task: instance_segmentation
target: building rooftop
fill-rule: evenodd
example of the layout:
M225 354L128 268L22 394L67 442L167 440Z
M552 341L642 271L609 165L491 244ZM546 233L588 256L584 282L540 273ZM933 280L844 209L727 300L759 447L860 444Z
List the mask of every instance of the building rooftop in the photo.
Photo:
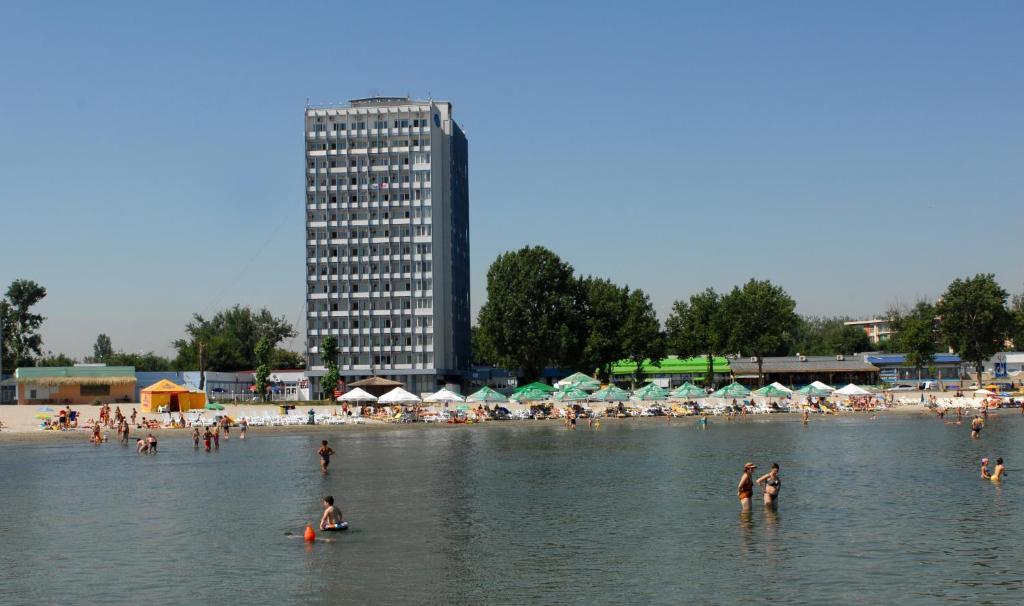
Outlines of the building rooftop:
M865 360L871 364L882 364L886 365L893 364L904 364L906 361L906 354L870 354L865 356ZM932 360L936 363L943 363L960 364L961 358L956 354L935 354Z
M878 372L878 368L857 356L787 356L783 357L763 357L762 370L765 373L794 373L851 372ZM750 358L740 358L729 361L733 372L735 376L756 375L758 371L758 364Z
M660 361L660 366L654 366L650 360L645 360L642 366L641 373L645 375L672 374L704 374L707 369L707 363L705 355L691 358L680 358L676 356L670 356ZM612 370L612 375L632 375L635 369L635 364L627 359L614 363ZM714 357L713 362L713 372L724 374L730 372L730 361L724 357Z
M15 378L18 383L31 383L47 385L74 384L117 384L132 383L136 382L135 368L131 366L78 366L76 367L22 367L15 370Z

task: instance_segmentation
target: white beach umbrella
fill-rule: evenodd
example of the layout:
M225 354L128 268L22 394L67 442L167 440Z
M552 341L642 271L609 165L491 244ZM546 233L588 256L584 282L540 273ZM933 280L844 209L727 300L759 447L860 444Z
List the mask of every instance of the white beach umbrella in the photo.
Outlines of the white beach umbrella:
M378 398L360 388L355 388L336 398L337 401L348 402L375 402Z
M429 403L439 403L462 402L466 401L464 397L446 388L444 388L426 397L423 401Z
M833 394L843 396L865 396L870 395L872 393L852 383L850 383L842 388L834 391Z
M810 385L818 389L828 391L835 391L835 388L828 385L820 381L813 381Z
M400 387L396 387L379 398L378 399L378 403L383 404L413 404L421 402L420 398Z
M787 392L791 394L794 392L790 389L778 382L774 382L770 384L773 386L778 390Z

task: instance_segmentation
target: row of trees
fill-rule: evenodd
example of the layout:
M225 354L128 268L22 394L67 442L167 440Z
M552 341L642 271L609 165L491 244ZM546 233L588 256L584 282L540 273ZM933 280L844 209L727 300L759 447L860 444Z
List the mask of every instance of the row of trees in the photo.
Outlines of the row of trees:
M671 353L681 357L708 356L707 381L713 380L712 358L729 354L758 358L759 378L763 378L762 358L775 355L849 355L875 347L860 328L843 324L847 318L802 317L795 312L796 302L783 288L766 280L752 280L721 294L710 288L674 303L663 328L646 293L599 278L576 276L572 266L544 247L527 247L500 255L487 271L487 298L472 334L474 364L501 366L516 369L527 379L536 378L544 367L583 368L606 380L615 361L630 360L638 376L644 359L658 360ZM1024 346L1024 294L1010 298L990 273L953 281L937 303L922 301L910 308L893 307L887 316L896 333L885 348L906 353L910 364L921 369L933 364L933 355L949 347L980 372L982 362L1013 342Z
M195 370L226 371L250 370L263 366L267 368L305 368L304 355L279 347L280 342L296 335L294 327L283 317L275 317L266 308L258 311L238 305L219 312L209 319L196 313L185 329L186 337L173 342L177 355L172 359L150 352L127 352L115 349L110 336L100 333L95 340L92 355L84 358L84 362L132 366L141 371ZM2 362L6 372L21 366L72 366L80 361L67 354L44 351L40 330L45 318L31 310L47 295L46 288L33 281L19 278L10 284L0 302L0 315Z

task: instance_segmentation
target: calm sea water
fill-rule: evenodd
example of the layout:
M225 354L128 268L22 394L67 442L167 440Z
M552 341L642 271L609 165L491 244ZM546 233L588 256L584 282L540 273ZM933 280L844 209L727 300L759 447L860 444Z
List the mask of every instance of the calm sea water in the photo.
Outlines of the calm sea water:
M690 421L610 421L596 431L538 424L441 428L351 429L284 435L251 431L248 439L224 441L219 453L194 452L187 438L163 438L159 456L145 457L111 443L98 447L70 442L0 444L0 601L6 604L67 603L233 603L666 604L691 603L1018 604L1024 602L1024 462L1024 421L1014 413L992 419L979 442L968 439L968 430L930 418L816 419L806 428L796 420L715 421L703 432ZM740 516L735 490L741 465L750 458L766 468L779 461L784 482L779 511ZM334 494L354 529L331 542L308 545L287 535L318 519L322 494ZM1005 456L1011 476L1001 487L977 478L980 457ZM315 446L325 437L339 453L329 476L319 474Z

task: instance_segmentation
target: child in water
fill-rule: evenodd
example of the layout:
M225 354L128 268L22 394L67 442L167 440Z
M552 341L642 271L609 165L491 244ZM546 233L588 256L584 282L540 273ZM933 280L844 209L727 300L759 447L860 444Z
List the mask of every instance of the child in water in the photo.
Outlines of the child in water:
M323 473L327 473L330 462L330 456L336 453L328 445L328 440L322 440L320 449L317 451L321 459L321 469Z
M988 469L989 459L986 457L981 459L981 465L980 474L982 479L991 479L991 474Z
M193 427L193 435L194 449L199 450L200 432L198 427Z
M342 518L342 514L339 509L334 506L334 497L329 495L323 498L323 502L325 507L319 526L322 531L339 531L347 529L347 525Z

